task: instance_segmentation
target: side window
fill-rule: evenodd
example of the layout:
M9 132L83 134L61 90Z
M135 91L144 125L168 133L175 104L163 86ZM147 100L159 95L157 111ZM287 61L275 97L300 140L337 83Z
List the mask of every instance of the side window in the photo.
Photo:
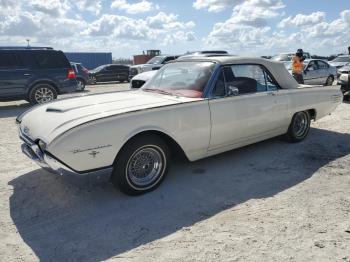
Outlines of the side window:
M261 66L257 65L233 65L231 67L234 77L234 81L230 83L226 83L238 88L239 94L243 94L259 92L263 92L267 90L265 75L264 71Z
M222 97L227 95L225 94L234 95L239 95L270 91L274 91L278 89L278 86L271 76L262 66L258 65L233 65L223 67L219 75L214 88L212 92L212 97Z
M278 86L275 82L271 77L269 73L264 70L265 74L267 87L267 91L274 91L278 90Z
M174 60L174 57L172 56L168 56L170 57L166 57L163 62L162 64L163 64L172 60Z
M222 97L226 96L225 80L224 76L224 72L221 70L216 82L215 86L212 92L212 96L215 97Z
M325 69L329 68L328 64L322 61L318 61L319 69Z
M315 61L311 61L308 66L307 69L311 71L317 70L318 68L318 67Z
M50 69L59 68L63 68L70 67L67 60L64 56L63 53L58 52L46 51L40 51L42 52L37 52L35 53L35 57L37 64L40 68L46 68Z
M0 54L0 69L15 69L20 67L17 57L15 53L10 51L1 51Z

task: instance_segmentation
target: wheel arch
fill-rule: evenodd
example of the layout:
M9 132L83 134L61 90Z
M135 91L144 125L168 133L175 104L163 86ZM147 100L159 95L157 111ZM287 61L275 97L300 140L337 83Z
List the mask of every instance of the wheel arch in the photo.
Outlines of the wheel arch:
M127 138L121 147L116 156L114 161L117 161L116 160L123 149L128 143L137 137L138 137L146 135L155 135L159 137L168 145L171 152L173 156L178 156L176 157L184 158L187 160L189 159L185 152L178 142L170 135L163 131L155 129L149 129L140 131L134 133Z
M85 84L88 82L82 77L76 77L77 80L83 80L81 81Z
M56 90L57 94L60 94L58 86L51 80L47 79L42 79L44 80L39 80L32 83L31 83L27 93L28 97L30 93L33 89L36 86L40 84L47 84L52 86Z
M308 109L304 111L307 111L309 113L311 120L314 120L315 122L317 115L317 113L315 109Z

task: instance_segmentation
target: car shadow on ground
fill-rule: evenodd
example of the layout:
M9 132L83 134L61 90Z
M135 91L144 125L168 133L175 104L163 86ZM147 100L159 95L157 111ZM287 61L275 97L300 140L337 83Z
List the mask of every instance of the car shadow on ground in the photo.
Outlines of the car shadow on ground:
M318 170L333 161L350 153L350 135L313 128L305 141L297 144L287 144L279 138L273 139L216 156L191 163L184 161L176 161L164 182L156 191L137 197L125 196L106 182L86 183L87 178L83 177L74 182L69 178L51 174L39 169L20 176L9 183L13 188L13 194L10 198L10 213L20 235L41 261L100 261L113 257L147 243L167 236L177 231L209 218L222 211L252 199L260 199L271 197L308 179Z

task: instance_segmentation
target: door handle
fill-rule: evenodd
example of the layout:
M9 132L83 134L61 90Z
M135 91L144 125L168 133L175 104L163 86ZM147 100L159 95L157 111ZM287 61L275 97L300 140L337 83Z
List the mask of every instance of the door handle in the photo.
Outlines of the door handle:
M30 76L30 74L29 73L25 73L24 76Z

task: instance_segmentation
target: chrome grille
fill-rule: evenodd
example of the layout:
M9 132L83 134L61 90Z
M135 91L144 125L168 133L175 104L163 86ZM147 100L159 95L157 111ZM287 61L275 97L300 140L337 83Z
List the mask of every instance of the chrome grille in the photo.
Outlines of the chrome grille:
M131 88L135 88L136 89L140 88L144 85L145 81L141 80L132 80L131 84Z
M130 75L137 75L138 73L138 72L137 68L130 68Z

